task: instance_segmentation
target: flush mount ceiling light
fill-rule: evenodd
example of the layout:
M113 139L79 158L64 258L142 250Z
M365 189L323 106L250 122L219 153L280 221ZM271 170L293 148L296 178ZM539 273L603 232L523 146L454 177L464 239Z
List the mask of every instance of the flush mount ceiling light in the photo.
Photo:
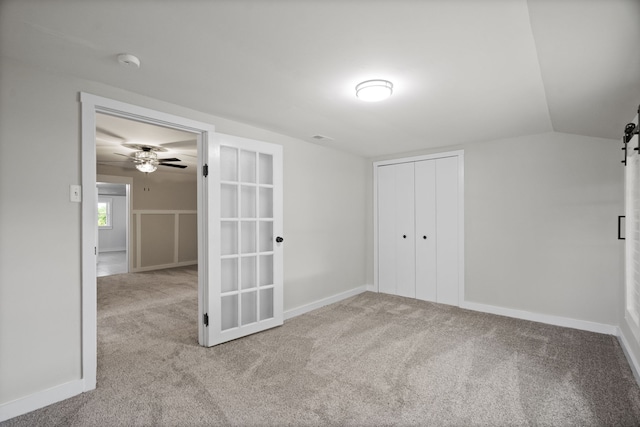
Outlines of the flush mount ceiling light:
M360 99L367 102L375 102L383 100L389 97L393 92L393 85L390 81L384 80L368 80L361 83L356 86L356 96Z

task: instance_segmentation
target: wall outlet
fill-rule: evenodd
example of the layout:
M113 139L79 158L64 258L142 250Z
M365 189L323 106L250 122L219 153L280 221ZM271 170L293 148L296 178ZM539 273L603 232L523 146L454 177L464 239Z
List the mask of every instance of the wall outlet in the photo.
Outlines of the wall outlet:
M70 185L70 201L73 202L81 202L81 186L79 185Z

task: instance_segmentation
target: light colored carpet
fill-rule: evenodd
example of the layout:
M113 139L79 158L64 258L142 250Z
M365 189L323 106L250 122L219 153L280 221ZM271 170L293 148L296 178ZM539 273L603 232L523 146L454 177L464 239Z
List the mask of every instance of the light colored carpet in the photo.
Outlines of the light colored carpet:
M6 426L85 426L300 425L559 426L640 426L640 391L615 337L467 311L457 308L376 293L365 293L290 320L281 327L208 349L197 346L196 309L196 272L192 267L172 270L105 277L99 280L99 342L98 389L6 422Z

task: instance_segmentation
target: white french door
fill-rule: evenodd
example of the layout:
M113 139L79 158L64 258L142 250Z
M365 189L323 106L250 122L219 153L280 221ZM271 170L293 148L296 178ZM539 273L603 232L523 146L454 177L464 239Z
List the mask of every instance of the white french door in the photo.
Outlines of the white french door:
M283 324L283 211L282 146L223 134L216 134L206 153L208 172L206 184L208 219L207 272L208 283L203 300L204 345L212 346Z

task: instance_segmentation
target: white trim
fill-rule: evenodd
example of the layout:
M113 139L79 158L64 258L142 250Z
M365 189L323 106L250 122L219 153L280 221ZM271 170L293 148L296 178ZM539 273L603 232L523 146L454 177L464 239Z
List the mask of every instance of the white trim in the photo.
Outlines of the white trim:
M82 393L84 389L84 380L76 380L47 389L38 392L0 405L0 422L25 414L32 411L55 403Z
M374 167L397 164L406 163L411 163L419 161L436 159L449 157L460 156L464 156L464 150L456 150L450 151L441 152L425 155L416 156L393 159L378 161L373 163Z
M189 261L176 262L167 264L156 265L136 268L132 270L132 273L144 272L148 271L152 271L164 269L195 265L199 264L197 260L193 260Z
M126 252L126 247L119 247L119 248L101 249L99 249L98 253L100 254L114 252Z
M623 334L622 329L618 327L617 334L616 334L625 356L629 364L637 383L640 385L640 365L630 349L629 343L625 335Z
M134 210L133 209L132 214L143 214L147 215L147 214L151 215L155 214L164 215L172 214L170 215L191 214L197 214L197 210Z
M460 307L464 309L504 316L519 319L532 321L547 324L610 335L618 335L618 326L557 316L537 313L522 310L513 309L473 302L463 301Z
M365 285L337 294L296 308L284 311L284 321L292 318L309 312L317 309L343 300L367 291L370 285Z

